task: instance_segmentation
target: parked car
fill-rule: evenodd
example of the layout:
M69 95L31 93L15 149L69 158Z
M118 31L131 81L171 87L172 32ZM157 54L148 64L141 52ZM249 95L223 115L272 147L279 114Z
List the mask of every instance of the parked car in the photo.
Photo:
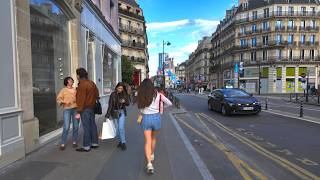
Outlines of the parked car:
M211 92L209 96L208 97L208 108L211 110L219 111L220 112L224 115L237 114L257 114L261 112L261 103L255 98L250 94L240 89L230 88L232 89L217 89Z

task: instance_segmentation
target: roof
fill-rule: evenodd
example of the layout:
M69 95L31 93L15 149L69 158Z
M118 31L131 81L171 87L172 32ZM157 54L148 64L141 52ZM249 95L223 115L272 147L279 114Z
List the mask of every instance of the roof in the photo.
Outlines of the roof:
M139 6L135 0L119 0L120 4L122 2L130 5L135 7L139 7Z

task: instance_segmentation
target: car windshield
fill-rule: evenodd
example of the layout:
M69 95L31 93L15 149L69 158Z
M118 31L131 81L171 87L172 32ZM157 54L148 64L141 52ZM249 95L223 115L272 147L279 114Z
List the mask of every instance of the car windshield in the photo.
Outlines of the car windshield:
M243 91L239 90L230 89L228 90L223 91L224 95L224 97L228 98L237 97L247 97L251 96L247 93Z

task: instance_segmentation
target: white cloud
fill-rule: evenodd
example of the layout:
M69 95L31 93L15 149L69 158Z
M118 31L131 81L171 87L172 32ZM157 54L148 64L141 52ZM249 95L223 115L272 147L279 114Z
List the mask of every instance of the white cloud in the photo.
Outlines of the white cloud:
M188 24L189 24L190 21L188 20L177 20L179 21L163 22L157 22L149 23L145 26L147 26L147 30L150 31L169 31L176 30L176 29L184 26Z
M195 24L199 26L199 29L191 33L193 38L193 40L198 40L202 38L204 36L210 36L215 30L217 26L220 22L221 21L212 20L196 19L195 22Z
M156 48L158 46L157 43L149 43L148 45L148 49Z

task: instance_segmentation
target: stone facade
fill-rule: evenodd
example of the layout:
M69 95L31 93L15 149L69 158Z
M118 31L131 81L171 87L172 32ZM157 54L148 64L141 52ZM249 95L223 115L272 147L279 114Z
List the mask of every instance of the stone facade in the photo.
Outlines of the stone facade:
M317 88L319 85L319 67L320 63L319 52L319 23L320 25L319 5L317 1L302 0L291 2L285 0L281 1L267 1L247 0L239 2L239 7L235 7L227 11L225 18L219 25L212 36L212 57L213 71L216 75L219 87L224 87L229 86L242 88L252 93L299 93L303 92L301 75L307 74L309 81L309 86ZM243 71L235 74L235 67L243 66Z
M119 0L119 18L120 34L122 42L122 48L123 56L125 56L133 63L136 70L134 76L134 81L135 85L139 85L141 81L149 76L149 68L148 64L149 56L147 47L148 43L145 21L143 14L143 10L139 6L136 1L132 0Z
M211 37L205 37L200 41L199 41L197 49L190 55L188 60L186 63L186 72L187 86L195 87L204 86L206 87L210 82L210 50L212 46L211 41Z
M89 68L87 45L89 36L93 36L94 46L93 67L90 72L100 91L101 102L106 110L108 98L117 81L121 80L121 47L118 22L118 0L74 0L64 1L60 0L54 1L49 0L36 4L28 0L8 0L0 3L0 19L4 27L1 34L1 39L7 38L0 46L0 51L2 55L0 59L1 64L0 69L1 81L7 86L1 86L0 91L0 168L22 158L28 153L33 151L60 134L59 125L53 129L43 131L44 114L48 114L45 105L54 104L50 112L54 112L55 121L60 122L61 108L55 104L55 96L63 83L62 79L67 76L71 76L76 79L75 70L79 67ZM62 52L57 46L61 41L57 35L51 34L61 27L67 38L63 38L66 45ZM53 18L62 22L66 19L64 27L50 24ZM40 101L38 97L49 99L49 92L53 95L50 100ZM40 18L40 13L48 13L47 19ZM63 17L57 14L57 9L63 13ZM95 17L95 24L86 23L94 19ZM56 64L63 60L65 64ZM55 10L51 10L54 7L60 7ZM49 33L43 33L46 29ZM63 56L57 56L60 52ZM102 64L105 63L106 69Z

